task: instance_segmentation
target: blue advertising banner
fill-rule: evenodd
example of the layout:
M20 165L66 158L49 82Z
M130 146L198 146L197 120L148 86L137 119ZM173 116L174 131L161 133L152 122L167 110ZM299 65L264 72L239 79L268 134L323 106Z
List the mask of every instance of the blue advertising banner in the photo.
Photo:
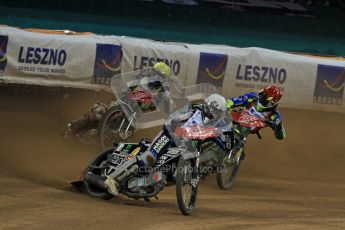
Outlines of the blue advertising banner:
M200 52L199 66L198 70L197 79L196 83L210 83L216 86L217 87L221 88L222 86L225 75L228 59L228 55L226 54L208 53L204 52Z
M111 77L117 74L120 74L121 72L122 50L121 47L122 46L110 44L96 44L96 55L94 69L94 77L93 79L94 83L101 84L110 84Z
M8 36L0 35L0 77L4 75L4 72L6 67L7 61L7 57L6 53L8 41Z
M342 105L343 101L344 88L345 82L345 67L333 66L324 65L318 64L317 75L314 93L314 103L321 104L325 104Z

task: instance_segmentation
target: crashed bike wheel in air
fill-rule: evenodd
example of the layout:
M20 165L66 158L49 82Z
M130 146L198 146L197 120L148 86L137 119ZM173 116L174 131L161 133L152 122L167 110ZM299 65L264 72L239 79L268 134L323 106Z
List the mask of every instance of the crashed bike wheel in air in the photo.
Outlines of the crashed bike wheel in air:
M113 152L114 152L114 148L105 151L96 157L87 168L84 173L84 177L83 182L86 190L88 194L94 197L105 199L109 199L113 197L114 196L110 194L105 187L104 182L106 178L105 177L103 172L103 168L105 165L107 161L108 156Z
M112 147L116 143L122 142L127 140L133 133L133 127L128 125L130 124L125 114L122 110L120 106L114 106L109 108L105 114L103 115L98 127L98 135L100 143L102 149L107 149ZM127 129L128 126L130 127Z
M219 161L219 165L218 165L216 177L217 177L217 183L220 188L225 190L230 188L234 183L240 166L241 160L235 163L234 161L227 162L229 161L223 159Z
M178 204L180 211L185 215L190 215L195 207L196 202L197 198L198 188L197 177L197 172L192 172L195 167L195 159L190 159L184 160L182 156L181 156L178 162L177 168L176 181L176 192ZM195 182L197 183L192 183Z

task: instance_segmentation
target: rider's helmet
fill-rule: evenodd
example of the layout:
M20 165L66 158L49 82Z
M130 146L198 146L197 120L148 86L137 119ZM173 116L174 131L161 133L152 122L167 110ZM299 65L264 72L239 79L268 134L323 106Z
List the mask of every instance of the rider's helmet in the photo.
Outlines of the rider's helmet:
M217 119L221 117L227 109L226 108L226 101L224 97L222 95L218 94L212 94L205 99L204 106L204 114L207 118L212 119Z
M171 74L171 70L169 66L165 63L163 62L159 62L155 64L153 68L154 70L155 71L159 73L160 75L166 79L168 79L169 78Z
M263 109L270 109L275 108L278 104L282 96L282 94L279 88L275 86L271 85L273 86L268 86L262 89L258 92L259 99L258 100L258 106Z

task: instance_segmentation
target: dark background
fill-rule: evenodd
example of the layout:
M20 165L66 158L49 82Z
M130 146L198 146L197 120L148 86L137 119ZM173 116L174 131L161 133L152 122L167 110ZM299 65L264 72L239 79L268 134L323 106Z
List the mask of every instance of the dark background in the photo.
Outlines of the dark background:
M291 10L285 7L279 7L275 9L271 7L240 6L233 3L249 3L245 0L224 1L220 4L216 1L193 1L199 5L181 5L184 1L174 1L180 4L172 4L161 1L143 1L85 0L36 1L22 0L1 0L0 5L0 24L25 28L68 29L80 32L90 31L99 34L131 36L159 40L183 42L200 44L200 43L223 44L240 47L260 47L284 51L339 56L345 56L345 10L343 2L338 0L328 1L293 1L303 6L307 11ZM292 1L275 0L275 3Z

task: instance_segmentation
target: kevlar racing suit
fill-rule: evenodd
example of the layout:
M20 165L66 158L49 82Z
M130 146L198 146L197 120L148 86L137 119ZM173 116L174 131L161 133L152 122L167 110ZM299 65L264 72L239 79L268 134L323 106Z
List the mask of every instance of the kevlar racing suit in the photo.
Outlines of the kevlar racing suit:
M250 92L239 96L238 97L230 98L227 102L227 109L231 109L235 107L244 107L242 108L248 109L249 113L258 117L262 119L265 119L273 122L268 124L272 129L274 132L275 137L279 140L283 140L286 136L286 134L282 121L280 113L276 106L272 108L266 109L268 108L263 108L259 105L258 100L258 94L254 92Z
M230 130L229 121L227 116L223 116L222 118L214 119L210 119L205 115L204 110L204 105L200 104L190 104L192 105L187 105L171 114L164 124L163 129L154 139L151 145L146 152L142 153L140 157L142 166L152 166L156 161L158 156L166 151L170 147L174 147L175 145L170 133L176 125L184 125L188 126L197 125L213 127L217 127L219 134L225 133ZM226 144L225 145L219 137L218 144L224 148L225 148Z
M175 84L180 87L177 80L171 76L170 78L166 79L160 74L152 70L148 73L145 72L149 70L143 69L137 77L137 81L133 82L130 88L133 92L144 89L144 90L149 92L153 94L157 104L160 100L165 102L167 112L171 112L174 110L175 104L171 97L170 88L170 84ZM155 107L152 107L152 103L139 103L140 107L143 111L148 110L155 110Z

